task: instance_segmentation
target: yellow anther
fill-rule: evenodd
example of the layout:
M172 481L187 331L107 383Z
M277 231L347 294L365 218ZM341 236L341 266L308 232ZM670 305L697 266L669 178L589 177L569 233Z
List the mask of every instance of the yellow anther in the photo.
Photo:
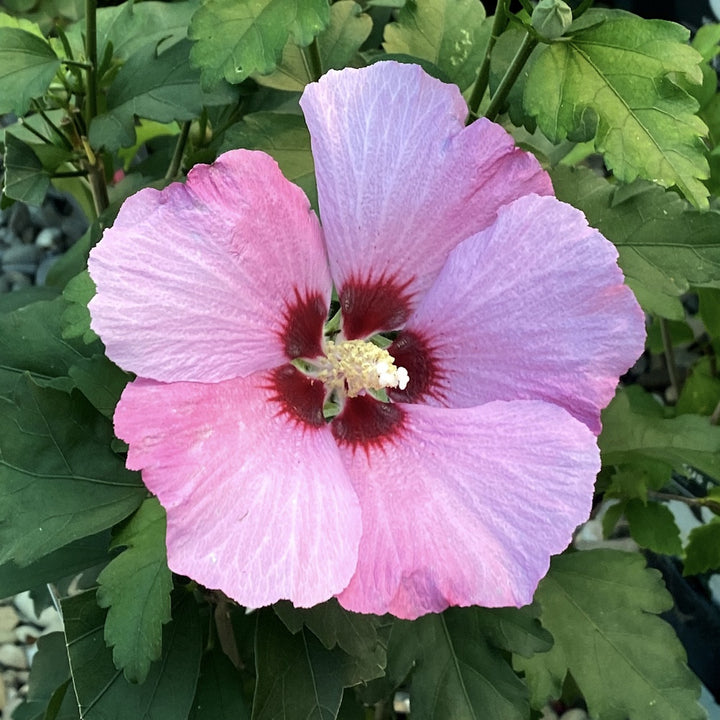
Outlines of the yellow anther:
M330 389L345 393L350 397L354 397L363 391L380 390L386 388L398 388L402 390L407 386L409 378L406 368L395 366L393 357L385 350L369 342L361 340L351 340L338 342L326 341L326 358L320 362L320 371L317 376Z

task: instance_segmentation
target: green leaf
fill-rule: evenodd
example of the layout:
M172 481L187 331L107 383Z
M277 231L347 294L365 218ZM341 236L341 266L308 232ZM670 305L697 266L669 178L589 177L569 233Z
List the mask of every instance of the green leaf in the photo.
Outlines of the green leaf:
M12 393L0 396L0 564L12 560L21 565L27 564L75 540L108 528L126 517L140 504L146 492L138 473L126 471L122 459L112 452L110 445L113 435L112 426L78 393L69 394L49 388L38 387L28 375L18 378Z
M337 600L333 599L311 608L295 608L289 601L282 601L274 605L274 610L289 630L295 634L305 626L318 638L327 649L339 647L351 656L362 658L371 664L371 673L382 673L386 663L385 650L377 631L383 623L382 618L372 615L354 613L344 609Z
M550 172L558 198L583 210L592 226L597 228L617 246L619 253L619 262L631 287L646 310L671 319L683 320L685 315L679 296L689 291L690 285L720 287L720 212L714 210L703 212L693 209L674 193L644 181L637 181L627 186L613 184L589 171L558 167Z
M14 387L15 381L26 372L40 385L68 391L74 387L74 383L68 376L70 368L89 354L100 351L101 346L88 346L79 340L63 338L63 316L68 306L63 298L59 297L51 301L39 301L22 307L10 313L0 316L0 390Z
M103 638L105 611L96 605L94 591L87 591L61 601L74 689L83 720L137 720L141 718L162 720L187 718L192 706L202 653L202 631L195 601L191 593L180 591L173 604L173 622L163 628L161 660L153 665L145 682L141 685L128 683L113 664L112 653L105 645Z
M701 358L692 368L683 386L676 405L676 413L681 414L696 414L710 416L720 402L720 380L713 371L711 358L706 356Z
M467 89L474 81L483 60L490 30L485 21L485 13L483 5L475 0L409 0L398 14L397 22L386 24L383 48L389 53L410 55L430 61L463 90Z
M242 690L239 674L225 654L218 648L213 648L204 654L200 668L200 672L194 701L188 720L250 720L250 714Z
M56 708L56 714L50 715L54 720L78 720L79 716L77 707L70 684L70 671L63 632L53 632L38 638L37 652L34 656L30 673L27 700L13 711L13 720L47 720L46 711L56 697L60 706Z
M162 626L171 619L170 595L172 588L172 576L167 564L165 544L166 521L165 512L156 498L148 498L112 540L111 549L127 548L105 567L98 577L97 603L100 607L109 608L104 635L107 645L113 648L113 658L116 668L121 669L129 682L140 683L145 681L152 662L158 660L161 654Z
M683 575L692 575L709 571L720 569L720 518L716 517L709 522L693 529L690 533L688 543L685 549L684 569Z
M66 339L81 338L87 344L94 342L98 337L90 327L90 315L87 305L95 294L96 288L87 270L83 270L69 281L62 292L63 296L69 304L62 316L64 326L62 337Z
M99 8L97 12L97 40L99 58L104 55L108 43L112 43L113 55L118 58L126 60L147 44L155 48L161 41L164 49L187 37L187 28L192 17L199 5L198 0L184 0L170 3L151 0L138 3L127 1L116 7Z
M648 459L661 461L671 468L681 471L688 465L714 477L720 477L720 427L711 425L707 418L694 415L684 415L669 419L647 415L633 407L630 400L638 391L631 393L626 390L619 392L602 414L603 431L599 438L599 445L602 453L603 465L641 464Z
M492 612L481 608L451 608L443 613L426 615L411 623L405 623L405 643L415 642L415 668L412 674L411 691L413 720L433 720L437 718L466 718L470 720L484 720L488 718L500 718L504 720L525 719L529 712L527 689L511 668L506 655L493 646L495 641L509 649L527 649L527 641L520 632L520 638L515 637L516 632L505 638L500 622L502 615L492 618ZM545 650L550 645L546 635L538 630L533 630L537 649Z
M46 40L32 33L19 28L0 26L0 114L13 112L19 116L24 115L30 105L31 100L44 94L60 66L60 61Z
M595 136L595 147L618 179L629 182L641 176L667 187L675 185L698 207L708 207L707 188L700 180L710 176L702 138L708 132L705 124L694 114L698 108L697 102L671 78L675 74L698 85L702 81L701 56L686 43L690 32L680 25L660 20L645 20L621 11L590 10L582 18L582 25L563 40L545 48L532 65L525 85L524 106L548 138L556 143L566 138L583 140Z
M254 73L267 74L274 70L281 57L282 51L289 38L301 46L307 46L319 32L327 26L330 17L328 0L305 0L301 3L290 0L207 0L194 15L188 36L196 42L191 54L192 63L201 69L203 86L207 89L213 87L223 78L231 83L240 83Z
M0 565L0 595L8 597L50 582L56 582L79 573L86 569L96 566L108 560L108 550L110 535L108 531L103 531L97 534L79 539L43 556L34 562L21 567L10 561Z
M330 650L323 646L313 633L304 628L295 634L290 633L271 609L259 612L256 640L256 661L257 679L252 716L253 720L273 720L286 717L309 718L320 720L330 720L336 717L341 703L344 689L383 674L381 669L367 677L368 663L362 658L353 658L338 648ZM288 708L292 709L288 716Z
M567 674L571 674L587 703L589 715L604 720L697 720L705 718L705 712L697 702L700 692L699 681L687 667L685 652L670 626L655 615L669 609L673 603L658 572L644 569L644 559L638 554L607 550L592 550L553 557L549 573L540 583L535 597L542 607L542 623L553 635L556 644L548 653L516 661L516 667L523 671L533 696L533 705L540 708L549 698L558 697Z
M34 151L32 145L26 143L16 137L11 133L5 133L5 150L3 159L5 170L3 192L7 197L22 201L32 205L41 205L50 185L50 175L45 169L40 159Z
M323 70L340 69L349 65L371 32L373 23L369 15L363 12L360 6L352 0L341 0L330 7L330 19L328 27L317 36L318 49ZM283 50L281 60L275 71L265 75L256 74L253 78L261 85L287 91L302 91L307 84L315 80L302 48L289 41Z
M199 116L205 106L222 105L236 101L238 91L222 82L212 91L205 92L199 86L199 71L189 65L189 41L184 40L158 55L154 46L144 45L133 54L122 67L109 88L107 112L95 118L90 126L90 140L94 147L103 146L112 151L133 145L135 141L134 117L136 116L164 123L191 120Z
M271 155L277 162L286 178L302 188L314 206L317 207L317 194L314 171L314 164L310 144L310 136L302 116L291 114L267 112L260 112L246 115L242 121L232 126L226 132L221 152L236 148L244 148L261 150Z
M692 40L692 45L701 55L703 59L707 62L711 61L720 51L720 24L716 23L708 23L700 26L697 30Z
M96 354L87 358L83 358L74 364L68 371L69 376L75 385L99 412L108 418L112 418L119 399L131 376L123 371L103 354Z
M632 499L625 505L625 514L628 521L632 538L642 547L647 548L657 553L680 556L682 550L679 528L675 522L674 515L666 505L656 502L645 503L637 499Z

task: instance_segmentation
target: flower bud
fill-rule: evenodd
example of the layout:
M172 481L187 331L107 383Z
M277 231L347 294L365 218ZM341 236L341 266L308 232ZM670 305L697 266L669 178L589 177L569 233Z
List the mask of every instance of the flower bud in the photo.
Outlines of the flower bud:
M532 25L534 29L542 39L550 41L560 38L565 32L572 22L572 9L562 0L540 0L532 14Z

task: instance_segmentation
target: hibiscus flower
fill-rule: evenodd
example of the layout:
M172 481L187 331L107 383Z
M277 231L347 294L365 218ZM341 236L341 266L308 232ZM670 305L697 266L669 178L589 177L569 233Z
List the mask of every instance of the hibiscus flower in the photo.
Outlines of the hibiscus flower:
M93 328L104 340L109 358L138 377L125 389L114 416L117 435L129 444L127 466L138 471L166 509L169 567L250 607L285 599L306 607L336 596L346 609L412 618L453 605L518 606L529 602L553 555L566 548L577 525L588 517L599 460L600 409L611 400L618 378L643 350L643 317L616 264L616 251L575 209L554 199L550 181L533 156L518 149L502 127L482 119L465 128L467 108L458 89L429 76L417 66L384 62L362 69L332 71L306 89L300 102L311 134L322 226L302 191L284 178L273 159L261 152L234 150L191 170L185 183L141 191L126 201L88 260L98 292L90 304ZM334 285L339 315L328 319Z

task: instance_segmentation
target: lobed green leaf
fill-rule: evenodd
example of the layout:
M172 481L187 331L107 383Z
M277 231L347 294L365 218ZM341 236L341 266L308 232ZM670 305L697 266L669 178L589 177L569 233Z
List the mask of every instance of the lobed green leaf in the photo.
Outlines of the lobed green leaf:
M141 718L186 718L192 706L202 656L202 630L195 600L190 593L179 594L173 607L173 622L163 628L161 661L154 664L143 684L129 684L114 666L111 652L102 638L106 612L95 603L95 591L87 591L61 601L73 685L82 720L137 720Z
M554 557L548 575L540 583L535 598L542 608L541 622L553 635L556 644L549 652L527 659L516 659L515 666L524 673L533 696L533 706L540 707L550 698L559 697L565 677L570 673L587 702L589 715L604 720L678 720L701 720L707 716L697 701L700 693L700 683L687 666L685 652L670 626L656 616L672 607L672 599L665 589L658 571L644 569L644 559L638 554L607 550L592 550Z
M681 76L684 82L701 83L700 54L687 44L689 32L680 25L660 20L647 20L619 11L591 10L581 17L581 22L569 31L565 41L552 44L539 54L530 68L525 85L524 106L546 136L555 144L566 138L577 140L595 139L595 147L618 179L628 182L641 177L665 186L676 186L695 206L708 207L708 190L700 180L710 177L703 139L708 129L696 113L699 104L673 78L673 73Z
M167 564L165 544L166 522L165 512L156 498L149 498L142 503L135 513L113 538L110 549L126 548L105 567L98 577L97 603L100 607L109 608L105 624L104 638L108 646L113 648L113 660L117 668L121 669L129 682L140 683L145 681L152 662L160 658L162 646L162 626L171 619L170 595L172 588L172 576Z
M359 49L371 32L373 23L369 15L363 12L360 6L352 0L341 0L331 5L329 25L317 35L318 50L323 71L350 66ZM315 80L303 49L294 42L288 42L283 49L281 60L274 71L266 75L257 74L252 77L261 85L287 91L302 91L305 85Z
M201 69L204 89L215 87L222 78L231 83L239 83L255 73L266 74L273 71L280 59L286 43L290 37L300 46L307 46L319 32L327 26L330 17L328 0L309 0L299 3L294 0L207 0L194 15L190 26L189 37L196 42L191 54L192 63Z
M387 53L410 55L432 62L450 81L456 83L463 90L467 89L474 81L483 60L490 30L482 3L471 0L409 0L397 15L397 21L386 25L383 47Z
M112 151L135 144L135 116L164 123L191 120L199 116L204 106L223 105L237 100L237 91L224 83L220 83L211 91L202 90L199 83L199 72L189 64L189 41L184 40L158 55L153 45L143 45L125 63L113 81L108 91L107 111L93 120L90 129L90 140L94 147L104 147Z
M691 575L720 569L720 518L714 517L710 522L695 528L690 533L688 543L685 549L684 566L683 575Z
M685 314L679 298L693 286L720 287L720 212L713 210L703 212L695 210L675 194L645 181L638 181L626 186L611 183L588 170L572 169L560 166L550 171L558 198L583 210L592 226L597 228L616 245L619 253L619 262L628 282L645 310L671 319L684 320Z
M28 109L33 98L41 97L48 88L53 78L60 67L60 61L48 42L44 38L20 28L0 25L0 114L13 112L19 116L23 115Z

